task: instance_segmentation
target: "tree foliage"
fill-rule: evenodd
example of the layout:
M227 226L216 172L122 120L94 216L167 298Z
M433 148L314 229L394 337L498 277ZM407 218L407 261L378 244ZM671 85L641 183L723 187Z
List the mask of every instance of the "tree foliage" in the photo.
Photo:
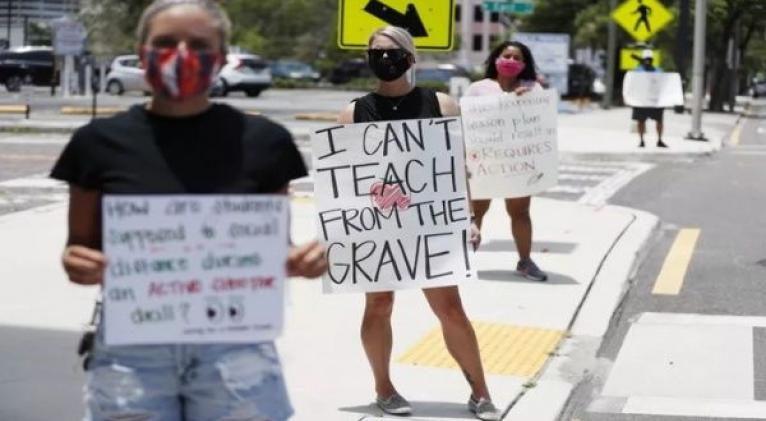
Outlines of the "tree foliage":
M119 0L83 0L81 10L80 17L88 32L89 48L95 55L111 55L122 54L134 51L136 43L135 30L142 11L150 4L152 0L133 0L129 1Z
M742 89L749 75L766 71L766 59L763 54L766 44L766 1L762 0L708 0L706 50L706 73L711 95L710 109L721 110L725 101L730 100L729 95L733 77L739 79L738 85ZM551 32L571 34L574 47L607 48L608 26L610 18L609 0L545 0L536 2L535 13L523 21L520 30L534 32ZM677 17L654 38L650 41L653 47L662 50L664 58L663 68L674 71L679 66L675 61L680 0L662 0L663 4ZM731 59L727 60L730 41L734 42L742 59L743 66L736 74L731 68ZM618 47L623 47L634 42L625 32L618 28ZM687 33L689 44L681 50L687 63L691 63L692 45L692 35ZM690 0L691 13L689 30L693 32L693 18L694 0Z
M337 28L338 0L224 0L223 3L233 21L232 44L271 59L296 58L317 64L325 70L347 57L359 56L359 52L340 50L337 46ZM720 109L732 76L742 79L758 71L764 71L763 51L766 47L766 0L709 0L707 20L707 73L712 95L711 108ZM518 28L522 31L568 33L572 38L574 47L590 47L601 50L607 47L607 30L610 19L609 0L537 0L534 14L522 18ZM81 18L89 30L90 47L96 54L111 55L133 51L135 43L134 31L141 12L152 0L83 0ZM666 57L663 67L670 70L677 68L672 58L676 49L677 18L651 41ZM735 76L726 64L730 40L735 40L746 68ZM625 46L633 41L622 30L618 28L618 46ZM663 4L678 16L678 0L662 0ZM685 50L690 63L692 50L690 44Z

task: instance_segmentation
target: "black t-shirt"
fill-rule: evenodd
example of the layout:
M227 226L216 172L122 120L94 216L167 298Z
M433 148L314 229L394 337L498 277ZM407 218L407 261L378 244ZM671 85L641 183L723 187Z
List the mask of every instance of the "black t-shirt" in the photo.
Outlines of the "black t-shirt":
M51 176L82 188L109 194L229 194L274 193L288 184L290 180L307 175L306 168L289 132L285 128L262 117L248 116L226 105L214 104L202 113L191 117L173 118L156 115L139 105L111 118L96 120L76 131L52 171Z
M366 122L428 118L440 118L442 115L436 92L427 88L415 87L408 94L398 97L386 97L373 92L355 100L354 117L354 123Z

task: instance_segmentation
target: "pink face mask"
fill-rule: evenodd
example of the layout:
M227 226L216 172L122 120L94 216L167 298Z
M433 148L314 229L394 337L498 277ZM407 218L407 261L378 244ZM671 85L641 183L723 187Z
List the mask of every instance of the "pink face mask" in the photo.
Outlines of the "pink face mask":
M525 63L517 60L498 57L495 62L495 66L497 71L499 75L507 77L516 77L523 71L525 67Z

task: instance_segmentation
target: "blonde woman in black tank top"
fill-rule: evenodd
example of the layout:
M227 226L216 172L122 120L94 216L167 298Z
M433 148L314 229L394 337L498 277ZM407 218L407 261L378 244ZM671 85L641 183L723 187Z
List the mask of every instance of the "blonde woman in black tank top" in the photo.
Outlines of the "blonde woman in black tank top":
M374 32L369 41L368 59L373 72L380 79L376 91L354 101L340 114L339 123L346 124L374 121L425 118L460 115L456 101L447 95L422 88L414 87L408 78L407 72L415 63L415 49L412 39L405 29L394 27L387 27ZM447 348L462 370L471 388L468 409L481 420L499 420L501 414L492 403L486 383L475 332L464 311L457 286L423 289L424 294L431 308L440 321ZM413 411L408 401L397 393L390 377L390 362L393 343L391 321L394 298L394 292L366 293L366 303L361 329L361 339L373 372L377 404L385 412L398 415L408 414ZM480 240L477 227L472 226L472 241L476 247Z

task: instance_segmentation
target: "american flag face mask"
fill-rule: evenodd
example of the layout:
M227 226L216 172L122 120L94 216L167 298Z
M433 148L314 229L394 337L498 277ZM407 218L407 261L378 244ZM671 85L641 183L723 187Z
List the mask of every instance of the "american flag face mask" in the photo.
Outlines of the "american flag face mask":
M191 50L184 48L145 48L143 56L146 80L152 88L155 94L177 101L182 101L206 93L212 85L215 78L222 67L223 55L217 52Z

